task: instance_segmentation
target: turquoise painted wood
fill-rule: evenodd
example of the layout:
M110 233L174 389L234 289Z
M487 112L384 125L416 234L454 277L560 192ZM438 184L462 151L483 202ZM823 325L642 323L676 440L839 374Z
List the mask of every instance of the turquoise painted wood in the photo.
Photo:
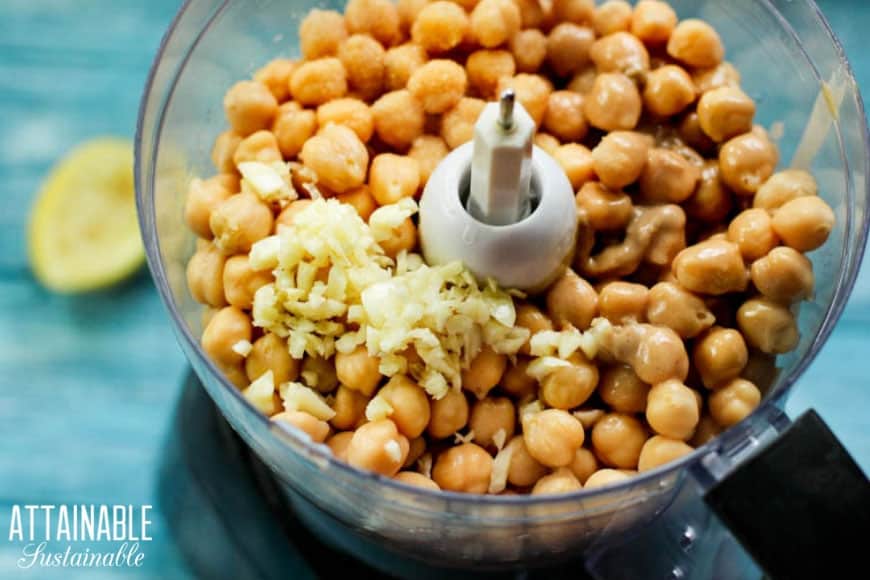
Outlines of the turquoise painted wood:
M13 577L21 548L5 541L13 503L155 503L156 468L185 364L149 278L144 271L117 289L79 297L54 296L36 285L27 267L25 238L26 221L33 194L48 168L59 156L83 139L107 133L132 138L139 99L151 58L178 5L178 0L4 0L0 5L0 578ZM826 347L795 390L788 409L793 413L815 406L864 467L870 470L870 432L867 414L869 400L867 355L870 351L870 269L865 267L846 313ZM154 540L146 546L145 566L137 571L64 569L27 575L32 578L112 578L134 575L144 578L184 578L189 576L159 513L154 514ZM865 2L825 0L821 5L851 56L861 87L870 87L870 59L863 50L862 34L870 20L870 6Z

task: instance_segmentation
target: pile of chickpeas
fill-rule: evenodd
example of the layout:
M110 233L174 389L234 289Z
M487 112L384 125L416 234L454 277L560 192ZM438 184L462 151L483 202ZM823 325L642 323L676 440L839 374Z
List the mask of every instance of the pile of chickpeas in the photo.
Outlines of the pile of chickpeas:
M607 485L681 457L754 411L776 374L775 357L798 346L796 306L814 293L813 267L804 254L823 245L834 225L834 211L818 196L814 177L802 170L775 171L779 152L767 132L754 123L755 102L741 90L739 72L725 60L722 40L710 25L698 19L680 20L668 4L657 0L623 1L537 0L349 0L344 13L313 9L299 25L300 59L276 59L229 89L223 100L230 128L217 138L212 155L218 175L191 183L185 210L186 222L200 239L187 271L191 295L207 307L202 348L240 389L271 369L277 386L311 372L336 415L327 422L301 411L284 411L276 393L273 419L297 426L349 464L420 487L472 493L489 493L496 454L511 451L503 493L551 494ZM599 328L599 354L591 360L579 351L539 382L525 372L532 358L528 342L515 357L484 349L462 373L463 388L434 401L408 376L381 377L378 359L363 348L328 359L290 357L286 340L252 325L252 297L274 274L252 270L246 257L253 243L294 222L311 199L300 198L281 209L240 188L238 165L246 161L291 161L293 184L315 183L321 194L351 205L365 221L376 207L419 195L433 169L449 151L472 138L474 123L486 103L509 87L539 127L534 142L558 161L574 187L581 232L572 268L543 294L516 301L517 324L532 331ZM388 256L417 249L416 222L410 217L381 244ZM390 418L366 421L365 407L376 394L392 406ZM249 354L233 347L246 340L253 344ZM539 412L525 412L530 401L540 402Z

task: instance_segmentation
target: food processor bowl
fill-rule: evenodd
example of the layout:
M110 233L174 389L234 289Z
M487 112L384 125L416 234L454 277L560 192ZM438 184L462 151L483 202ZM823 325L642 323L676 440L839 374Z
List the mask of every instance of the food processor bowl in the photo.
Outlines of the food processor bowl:
M818 179L820 194L834 210L837 224L826 245L811 254L817 283L814 299L801 304L799 320L801 339L795 351L776 360L781 369L759 408L751 416L685 457L614 486L554 496L481 496L423 490L355 469L333 458L324 445L313 445L299 430L274 424L252 407L206 356L199 344L202 308L186 289L185 268L196 242L183 221L183 205L189 179L213 175L210 151L216 136L226 128L221 99L228 88L276 56L298 56L297 25L311 8L343 9L343 2L308 2L300 0L190 0L184 4L163 41L149 77L140 112L136 146L137 203L150 269L171 317L180 344L201 382L231 425L271 470L288 494L301 519L327 541L353 551L360 541L433 565L479 569L537 565L606 546L667 511L677 494L705 488L788 423L782 411L788 392L827 339L846 302L859 266L867 232L868 137L862 101L841 47L815 4L809 0L670 0L680 17L703 17L717 28L727 48L727 58L741 71L743 88L758 102L758 120L778 139L782 165L806 165Z

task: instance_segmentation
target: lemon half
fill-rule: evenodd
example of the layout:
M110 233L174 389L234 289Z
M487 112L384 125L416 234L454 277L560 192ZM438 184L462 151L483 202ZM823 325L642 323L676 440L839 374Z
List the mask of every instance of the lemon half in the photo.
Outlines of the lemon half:
M116 283L134 273L143 263L144 251L137 223L134 189L132 144L126 140L111 138L97 138L79 145L53 168L39 193L32 211L29 232L29 251L32 268L38 280L50 289L60 292L80 292L102 288Z

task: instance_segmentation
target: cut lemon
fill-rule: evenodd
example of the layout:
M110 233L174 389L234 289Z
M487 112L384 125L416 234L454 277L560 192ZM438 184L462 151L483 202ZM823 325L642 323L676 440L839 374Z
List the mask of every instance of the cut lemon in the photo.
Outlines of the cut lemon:
M38 280L50 289L60 292L81 292L105 287L120 281L136 271L145 258L137 222L133 174L133 147L129 141L112 138L98 138L79 145L54 167L40 191L32 212L29 233L29 251L32 268Z

